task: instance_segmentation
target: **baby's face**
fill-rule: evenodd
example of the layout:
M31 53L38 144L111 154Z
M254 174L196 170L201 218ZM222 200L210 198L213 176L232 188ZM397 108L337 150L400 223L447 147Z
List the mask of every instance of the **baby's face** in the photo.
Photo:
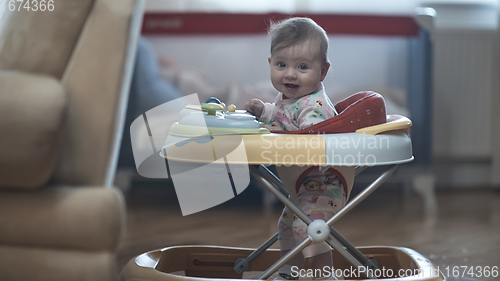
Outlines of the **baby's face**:
M271 82L275 88L289 98L298 98L320 90L321 86L320 82L324 80L330 65L328 62L325 63L320 56L319 47L315 42L307 41L301 44L277 50L269 59L271 70Z

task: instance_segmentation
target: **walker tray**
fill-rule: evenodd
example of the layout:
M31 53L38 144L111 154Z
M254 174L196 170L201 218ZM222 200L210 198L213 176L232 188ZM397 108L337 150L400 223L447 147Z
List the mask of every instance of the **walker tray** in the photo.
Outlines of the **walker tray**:
M411 142L408 132L412 122L407 118L399 115L384 116L385 123L357 129L353 132L331 134L318 132L317 134L297 134L273 133L262 127L253 116L243 111L229 112L224 112L216 107L207 109L203 103L204 112L199 106L188 106L181 111L178 122L172 125L166 142L161 153L164 158L167 154L170 161L201 163L211 163L227 155L232 154L226 162L232 164L296 165L369 166L397 164L413 161ZM231 153L242 146L239 153Z

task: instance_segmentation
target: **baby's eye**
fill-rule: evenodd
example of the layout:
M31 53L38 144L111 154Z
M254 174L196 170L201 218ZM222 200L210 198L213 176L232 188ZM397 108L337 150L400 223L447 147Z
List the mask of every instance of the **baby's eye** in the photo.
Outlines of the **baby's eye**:
M300 65L299 68L301 70L306 70L308 67L305 65Z
M286 67L286 64L282 62L279 62L278 65L280 67Z

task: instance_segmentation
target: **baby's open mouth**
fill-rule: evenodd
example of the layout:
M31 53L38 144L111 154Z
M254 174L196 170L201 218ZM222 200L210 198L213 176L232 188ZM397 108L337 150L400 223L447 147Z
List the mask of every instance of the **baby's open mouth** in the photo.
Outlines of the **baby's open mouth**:
M295 89L299 87L299 85L291 84L289 83L285 83L287 84L283 84L289 89Z

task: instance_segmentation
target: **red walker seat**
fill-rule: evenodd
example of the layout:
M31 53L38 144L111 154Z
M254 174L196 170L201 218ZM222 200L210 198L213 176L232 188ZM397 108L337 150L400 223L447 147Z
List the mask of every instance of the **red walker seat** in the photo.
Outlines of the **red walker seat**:
M347 133L352 133L359 129L385 123L387 122L385 103L384 98L378 93L371 91L363 91L354 94L334 105L335 108L339 114L336 116L306 128L295 131L270 131L273 132L283 134L324 134Z

